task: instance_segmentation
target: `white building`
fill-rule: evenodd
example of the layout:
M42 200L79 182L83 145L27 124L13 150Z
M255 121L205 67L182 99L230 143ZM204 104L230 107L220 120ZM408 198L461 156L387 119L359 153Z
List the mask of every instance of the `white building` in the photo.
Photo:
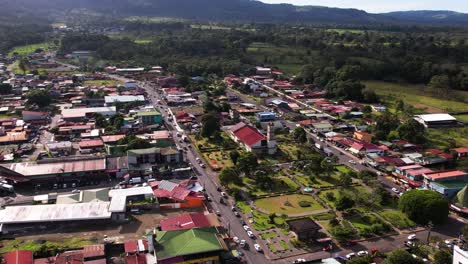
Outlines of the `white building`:
M458 122L456 118L448 114L441 113L439 114L432 114L418 115L414 116L414 119L425 126L426 128L433 127L447 127L456 126Z

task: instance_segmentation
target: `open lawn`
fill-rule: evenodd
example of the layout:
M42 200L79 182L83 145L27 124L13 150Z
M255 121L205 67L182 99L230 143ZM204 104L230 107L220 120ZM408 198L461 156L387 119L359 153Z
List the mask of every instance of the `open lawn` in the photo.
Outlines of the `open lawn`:
M324 221L333 219L335 216L336 215L332 212L325 212L323 213L315 214L311 216L310 215L311 219L319 221Z
M416 225L413 221L408 218L405 214L398 210L385 210L383 211L378 213L380 216L389 222L396 227L400 229L405 229L415 227Z
M286 192L295 191L299 189L299 185L298 185L293 181L290 179L286 177L276 177L278 178L273 178L273 188L268 190L264 189L260 189L255 183L256 182L243 182L249 184L248 187L249 190L251 195L261 196L262 195L269 195L273 193L282 193Z
M454 141L455 145L460 147L464 146L468 146L468 127L464 127L454 128L439 128L435 129L433 128L427 129L428 134L428 138L430 141L430 146L440 148L442 149L451 147L451 142Z
M235 142L231 140L225 132L221 132L221 134L222 140L218 141L194 135L189 136L190 140L201 152L208 151L224 150L229 149L236 149L239 147L238 146Z
M116 86L124 84L120 81L116 80L87 80L89 81L84 81L84 85L87 86Z
M430 89L424 86L416 85L406 85L376 81L367 81L363 83L369 88L375 91L378 95L383 96L392 101L399 99L403 100L407 103L417 108L421 108L424 112L431 113L460 111L468 111L468 92L454 91L452 95L445 99L435 96L431 96L432 92ZM448 98L459 98L460 101L451 100Z
M320 198L330 206L334 208L336 208L335 202L338 197L340 197L340 195L345 194L349 195L350 197L354 199L358 194L363 195L368 194L368 192L366 188L362 186L359 186L355 187L349 187L345 189L333 189L321 191L318 195ZM333 195L334 199L330 200L326 199L327 193L333 193Z
M457 115L453 116L455 117L460 121L462 121L468 123L468 114L464 114L466 115Z
M341 35L342 34L348 33L357 34L362 34L366 31L363 30L353 29L326 29L327 32L335 32Z
M260 235L261 238L267 240L265 239L270 239L275 238L279 235L278 234L274 232L266 232L268 233L264 233Z
M220 170L224 168L225 167L231 167L235 165L233 163L229 156L229 152L225 151L212 151L210 152L206 152L202 153L204 158L209 164L212 169L216 170Z
M374 235L381 235L388 232L392 230L389 226L380 220L379 218L372 214L365 214L359 213L345 219L350 221L353 226L358 229L361 236L368 237Z
M284 214L288 215L293 214L297 214L311 212L324 209L312 196L295 194L293 195L289 195L281 196L259 199L255 201L255 205L262 209L271 213ZM303 207L298 204L302 201L308 203L309 206Z
M18 46L12 49L9 53L9 55L17 54L20 55L27 55L31 53L32 53L38 49L42 49L46 51L54 47L54 44L50 42L43 42L45 43L29 44L31 45Z

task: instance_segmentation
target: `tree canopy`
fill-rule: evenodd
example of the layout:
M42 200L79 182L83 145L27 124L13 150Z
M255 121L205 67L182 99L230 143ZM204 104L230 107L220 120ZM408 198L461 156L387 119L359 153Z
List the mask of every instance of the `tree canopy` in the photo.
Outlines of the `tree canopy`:
M400 198L399 203L399 207L410 219L419 224L428 224L430 221L434 224L440 224L446 222L448 217L449 211L448 201L438 193L434 191L430 190L419 190L415 189L410 191L405 192Z

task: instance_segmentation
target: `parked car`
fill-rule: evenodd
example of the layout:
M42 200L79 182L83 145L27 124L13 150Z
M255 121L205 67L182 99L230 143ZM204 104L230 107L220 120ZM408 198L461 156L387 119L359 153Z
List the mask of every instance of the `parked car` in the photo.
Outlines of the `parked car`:
M221 196L225 198L229 197L228 196L225 192L221 192Z
M250 238L254 238L255 236L253 232L249 230L248 232L247 230L247 234Z
M308 262L304 259L301 258L294 260L293 263L303 263Z
M415 240L417 238L416 235L417 234L411 234L408 236L408 240Z
M262 250L261 246L258 244L254 244L254 247L256 251L261 252Z
M398 189L394 187L393 186L392 191L397 194L400 193Z
M233 241L238 244L240 243L240 239L237 237L233 237Z
M244 225L243 227L245 231L249 231L250 229L251 228L247 225Z
M234 211L234 215L237 217L240 217L240 213L236 211Z
M246 246L246 241L245 240L241 240L239 244L240 247L243 248Z
M351 164L355 164L357 163L353 160L352 160L347 161Z
M363 256L367 256L369 254L368 251L363 251L365 250L357 252L357 256L362 257Z
M345 256L347 260L348 259L349 260L356 256L357 255L353 252L350 253Z
M216 215L221 216L221 212L218 210L216 210Z

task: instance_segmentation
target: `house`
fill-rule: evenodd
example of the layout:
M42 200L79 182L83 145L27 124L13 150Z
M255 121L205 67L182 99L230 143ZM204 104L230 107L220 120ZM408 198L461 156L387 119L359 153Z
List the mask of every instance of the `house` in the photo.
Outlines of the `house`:
M23 131L19 132L7 132L3 135L0 135L0 145L4 145L17 144L23 143L27 141L28 141L28 136L26 131Z
M96 139L86 140L79 141L79 149L80 153L88 153L99 152L103 150L104 146L104 145L103 141L99 138Z
M52 154L56 154L63 155L70 154L72 150L72 143L69 141L62 141L58 142L50 142L45 144L45 147L48 152Z
M256 74L259 75L270 75L272 71L272 70L273 69L264 67L258 66L254 69L256 69Z
M144 111L139 111L136 115L140 124L147 125L160 124L164 121L160 112L153 108L154 109L148 109Z
M370 143L372 140L372 134L362 131L355 131L353 137L358 140L363 141Z
M333 125L332 125L328 122L316 122L311 124L313 130L317 133L325 133L329 132L333 130Z
M446 197L451 198L468 184L468 173L458 170L454 170L450 171L444 171L424 173L423 175L424 179L424 184L426 188L434 190L440 193Z
M377 105L373 104L375 105L371 105L372 110L376 112L382 112L386 111L387 108L385 106L381 105Z
M165 231L156 231L155 251L159 264L178 263L220 263L220 253L227 251L227 247L215 228L211 227L206 227L204 228L198 228L181 230Z
M459 148L455 148L451 150L456 154L456 155L458 159L463 158L464 158L468 157L468 147L463 147Z
M275 107L285 109L289 109L289 105L288 102L285 101L280 99L276 99L272 100L270 104Z
M309 218L300 218L298 219L290 220L286 222L288 225L290 230L294 232L299 240L307 240L313 238L317 238L318 232L321 228L320 226L311 219Z
M259 112L257 113L256 114L256 119L260 122L266 122L275 121L276 119L276 113L272 112Z
M183 161L183 157L182 152L176 149L171 147L165 148L158 148L136 149L127 151L128 162L129 166L138 166L144 164L160 164L175 163L179 163Z
M160 208L189 208L200 207L204 206L204 202L205 198L203 194L197 190L191 190L190 186L186 185L186 182L177 183L165 180L161 181L153 182L150 184L153 190L155 196L158 200L160 204Z
M365 141L354 141L349 150L350 152L355 154L358 155L364 155L372 153L374 153L380 156L384 155L385 151L384 150L378 146L371 143L369 143Z
M16 250L3 254L3 256L4 264L32 264L34 263L33 256L33 252L30 250Z
M163 231L182 230L186 229L199 228L215 226L220 226L219 222L214 214L192 213L190 214L185 214L168 218L160 222L161 230Z
M276 153L277 147L276 141L273 138L273 133L271 128L269 125L268 127L266 136L262 134L259 130L253 127L242 122L241 122L233 126L228 129L228 135L237 143L241 145L248 152L273 154Z
M393 172L392 175L396 177L396 179L409 187L417 188L418 187L422 186L423 182L423 175L427 173L432 173L433 171L427 168L425 168L420 165L410 165L406 166L396 167Z
M456 118L448 114L441 113L439 114L432 114L416 115L415 114L414 119L423 125L427 128L448 127L450 127L457 126L458 122Z

